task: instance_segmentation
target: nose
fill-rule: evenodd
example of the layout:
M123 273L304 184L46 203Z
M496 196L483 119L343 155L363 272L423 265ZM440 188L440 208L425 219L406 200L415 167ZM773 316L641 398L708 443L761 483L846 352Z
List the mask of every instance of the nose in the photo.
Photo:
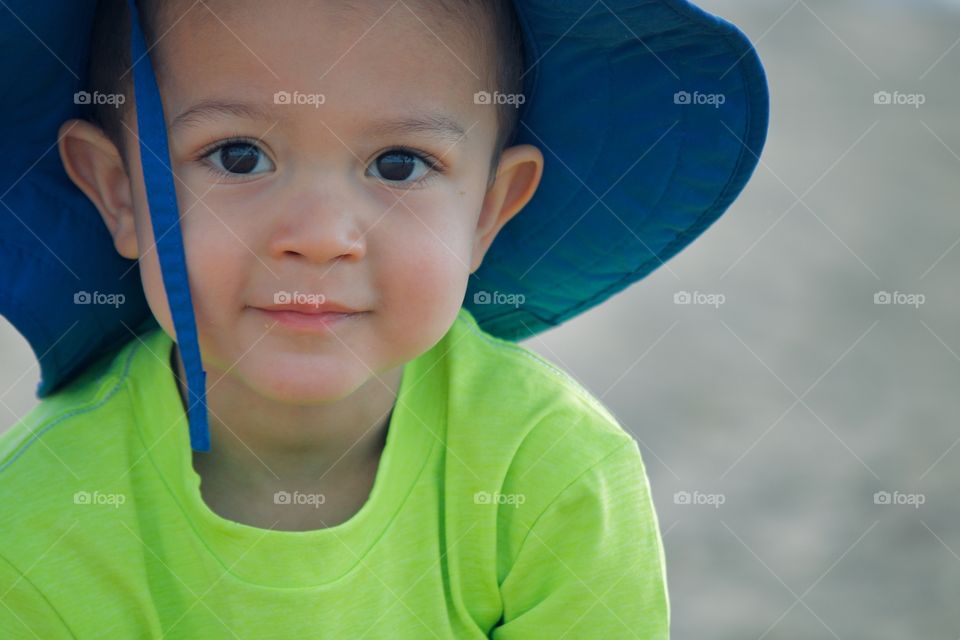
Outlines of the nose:
M276 259L295 257L317 264L323 264L339 259L359 260L366 254L366 241L361 218L351 207L327 194L319 194L312 192L293 198L282 204L283 213L279 215L277 224L272 226L269 242L269 254Z

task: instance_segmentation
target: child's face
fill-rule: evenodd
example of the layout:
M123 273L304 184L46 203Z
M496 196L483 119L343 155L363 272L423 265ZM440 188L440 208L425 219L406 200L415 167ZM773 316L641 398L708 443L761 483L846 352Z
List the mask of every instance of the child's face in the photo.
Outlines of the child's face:
M170 128L170 148L201 348L211 382L225 372L267 396L288 401L327 400L348 394L372 375L409 361L435 344L449 328L462 304L467 283L499 229L530 199L539 181L543 156L528 144L505 151L500 180L487 192L488 169L496 132L495 106L474 103L474 92L488 89L476 39L435 18L426 3L367 2L361 12L332 12L327 2L260 2L208 3L215 15L198 3L158 43L160 87ZM136 247L146 294L153 313L170 336L175 334L164 292L134 139L128 139ZM363 312L336 325L332 334L304 334L277 324L259 308L273 303L280 292L318 295ZM388 130L389 122L425 118L430 114L453 121L465 134L446 129ZM413 154L385 154L401 145L440 162L442 174ZM239 138L234 148L203 157L215 144ZM203 103L219 105L184 115ZM122 254L125 241L114 233Z

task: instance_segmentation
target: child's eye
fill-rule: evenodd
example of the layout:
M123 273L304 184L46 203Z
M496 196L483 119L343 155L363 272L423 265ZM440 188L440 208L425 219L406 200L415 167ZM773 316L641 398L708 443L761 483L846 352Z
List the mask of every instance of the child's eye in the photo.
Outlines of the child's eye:
M254 143L241 140L228 140L201 154L201 157L212 171L218 175L235 176L255 175L271 171L275 168L268 156ZM426 183L431 172L442 173L443 169L437 160L427 154L404 148L395 148L380 154L370 167L373 176L388 182L405 183L410 185Z
M252 143L240 141L229 141L216 147L203 156L217 173L232 175L247 175L263 173L274 169L272 162L261 149Z
M390 182L407 182L411 183L424 182L424 175L433 171L442 172L442 169L437 161L428 155L402 148L396 148L386 151L375 159L371 166L371 170L375 170L374 177ZM421 166L422 172L418 173L417 168L418 162ZM412 174L417 176L411 178Z

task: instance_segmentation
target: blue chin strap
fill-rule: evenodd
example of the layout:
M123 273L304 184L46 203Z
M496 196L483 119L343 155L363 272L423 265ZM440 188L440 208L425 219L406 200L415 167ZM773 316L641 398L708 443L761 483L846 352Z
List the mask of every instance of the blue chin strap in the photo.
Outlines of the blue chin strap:
M158 87L141 27L135 0L128 0L131 19L131 59L133 66L140 156L156 249L159 257L163 282L174 325L178 347L186 372L188 395L188 415L191 446L194 451L210 452L210 442L206 397L206 373L203 369L191 296L174 182L170 160L164 114Z

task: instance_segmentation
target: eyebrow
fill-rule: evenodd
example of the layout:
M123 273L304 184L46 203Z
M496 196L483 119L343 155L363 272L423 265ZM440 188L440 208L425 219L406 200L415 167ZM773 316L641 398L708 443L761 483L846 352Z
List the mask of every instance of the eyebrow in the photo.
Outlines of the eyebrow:
M442 113L428 113L419 115L392 120L382 121L368 127L363 130L364 135L382 137L390 135L416 134L423 135L429 135L452 142L456 142L467 137L465 130L455 119Z
M467 134L462 125L454 118L441 112L429 112L395 119L379 121L364 128L361 133L366 136L381 137L403 135L427 135L453 143L466 138ZM199 126L206 122L221 118L234 117L263 121L280 120L284 119L277 111L254 103L213 100L206 100L198 103L176 116L171 124L171 131Z
M206 122L213 121L220 118L234 117L265 121L277 119L275 114L253 103L224 101L218 100L204 100L184 111L174 118L170 127L171 131L199 126Z

